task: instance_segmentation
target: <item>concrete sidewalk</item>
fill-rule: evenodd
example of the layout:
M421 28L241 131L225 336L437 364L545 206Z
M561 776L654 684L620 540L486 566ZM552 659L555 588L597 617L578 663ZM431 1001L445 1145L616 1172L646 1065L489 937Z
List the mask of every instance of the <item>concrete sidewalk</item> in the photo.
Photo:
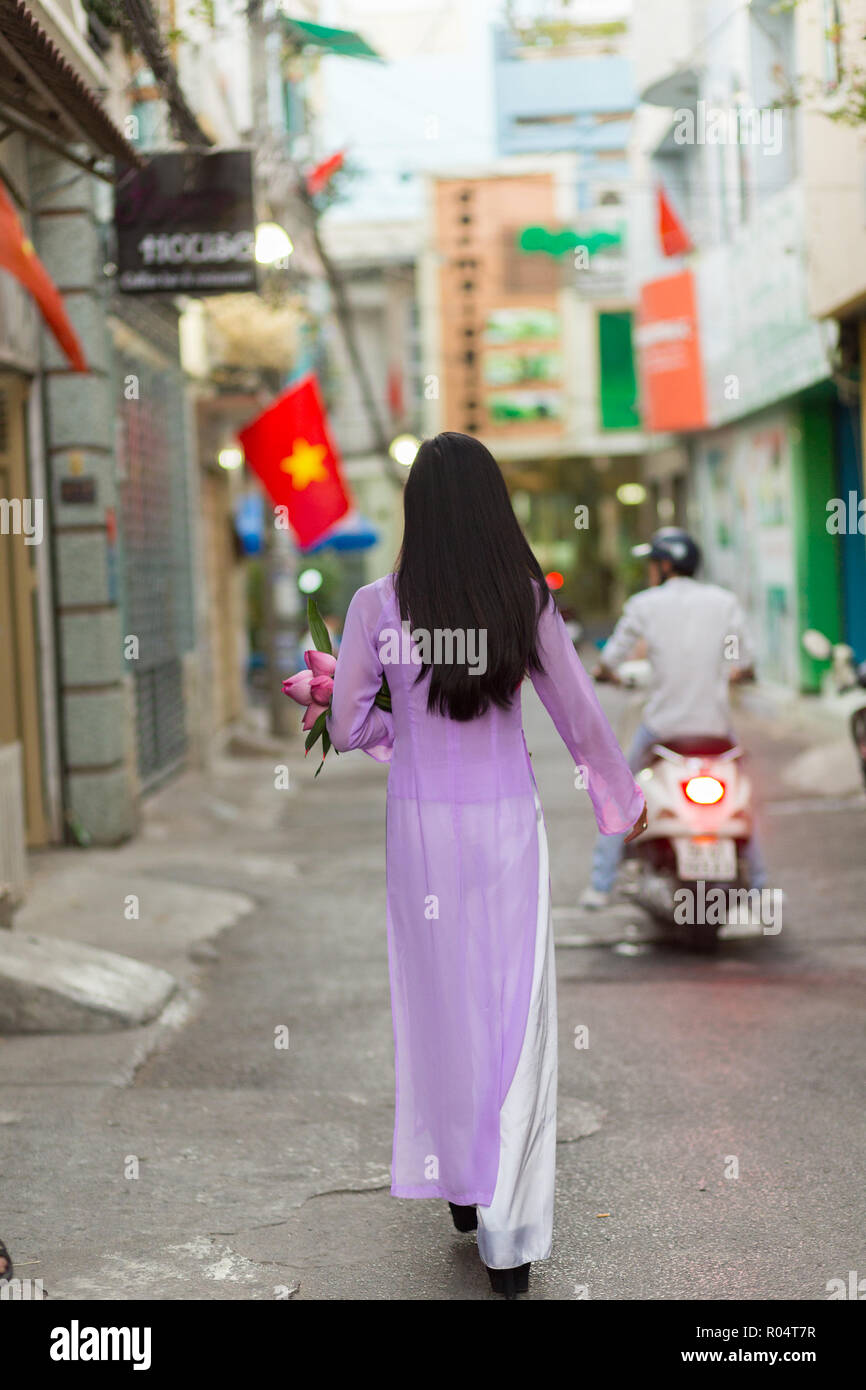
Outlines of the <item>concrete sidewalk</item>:
M860 689L838 696L794 696L775 688L758 686L754 688L747 687L737 694L738 706L749 725L757 728L763 736L787 741L798 748L782 772L785 787L807 794L842 797L853 796L863 791L863 780L849 725L852 712L866 703L866 690Z
M145 800L140 834L112 849L57 848L30 854L27 898L14 915L13 930L7 939L0 932L0 948L22 938L37 938L43 948L57 941L59 960L78 945L104 952L153 968L154 974L171 976L177 987L171 999L171 1019L185 1015L195 1000L199 967L218 958L212 942L255 907L255 893L237 889L238 882L252 889L262 873L293 883L298 874L293 863L277 864L252 852L236 855L236 827L267 832L281 819L287 802L297 797L306 773L300 736L279 744L252 734L248 737L231 736L206 771L187 772ZM261 799L262 784L274 788L278 768L291 768L288 787L277 798ZM119 1052L142 1055L142 1029L132 1039L117 1038ZM231 886L220 886L229 865ZM161 1020L154 1019L152 1033L158 1035ZM231 747L243 750L233 757Z

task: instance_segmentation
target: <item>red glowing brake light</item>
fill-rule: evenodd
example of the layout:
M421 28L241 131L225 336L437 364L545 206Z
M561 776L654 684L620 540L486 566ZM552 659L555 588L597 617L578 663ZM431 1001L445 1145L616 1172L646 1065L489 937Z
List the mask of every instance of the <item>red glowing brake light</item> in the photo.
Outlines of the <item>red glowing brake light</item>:
M724 784L714 777L710 776L699 776L689 779L684 785L685 796L693 803L703 805L712 805L721 800L725 792Z

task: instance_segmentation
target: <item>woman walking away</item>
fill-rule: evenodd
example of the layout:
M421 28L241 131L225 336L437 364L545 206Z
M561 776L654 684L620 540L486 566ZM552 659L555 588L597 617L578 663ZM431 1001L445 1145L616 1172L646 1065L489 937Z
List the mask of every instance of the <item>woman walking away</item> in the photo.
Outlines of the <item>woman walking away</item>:
M347 613L334 681L329 733L336 750L362 749L390 766L386 815L388 941L397 1080L391 1192L397 1197L447 1199L458 1230L474 1230L494 1290L512 1298L527 1290L530 1262L549 1258L552 1242L556 1128L556 1001L545 826L521 723L520 686L528 674L575 763L583 767L598 826L602 834L641 833L644 803L511 508L504 479L488 449L469 436L446 431L421 445L404 490L404 539L395 572L357 591ZM384 674L391 690L391 713L373 704Z

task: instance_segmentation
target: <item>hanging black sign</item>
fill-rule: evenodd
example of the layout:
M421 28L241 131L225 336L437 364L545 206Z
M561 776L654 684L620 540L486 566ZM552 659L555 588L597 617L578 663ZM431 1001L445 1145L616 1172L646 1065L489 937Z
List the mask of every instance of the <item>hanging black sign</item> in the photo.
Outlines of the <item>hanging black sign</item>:
M155 293L206 295L257 289L251 152L247 150L222 150L209 153L182 151L151 155L145 168L127 171L117 183L115 209L118 255L118 284L121 291L132 294Z

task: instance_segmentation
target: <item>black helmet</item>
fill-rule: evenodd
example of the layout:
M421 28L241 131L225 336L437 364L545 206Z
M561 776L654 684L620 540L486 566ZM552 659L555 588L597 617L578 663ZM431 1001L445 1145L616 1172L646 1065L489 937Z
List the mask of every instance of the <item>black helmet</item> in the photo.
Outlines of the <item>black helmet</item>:
M693 538L683 529L676 527L665 527L656 531L652 536L650 542L633 547L631 552L634 556L659 560L665 559L669 560L677 574L689 576L693 575L700 564L701 552Z

